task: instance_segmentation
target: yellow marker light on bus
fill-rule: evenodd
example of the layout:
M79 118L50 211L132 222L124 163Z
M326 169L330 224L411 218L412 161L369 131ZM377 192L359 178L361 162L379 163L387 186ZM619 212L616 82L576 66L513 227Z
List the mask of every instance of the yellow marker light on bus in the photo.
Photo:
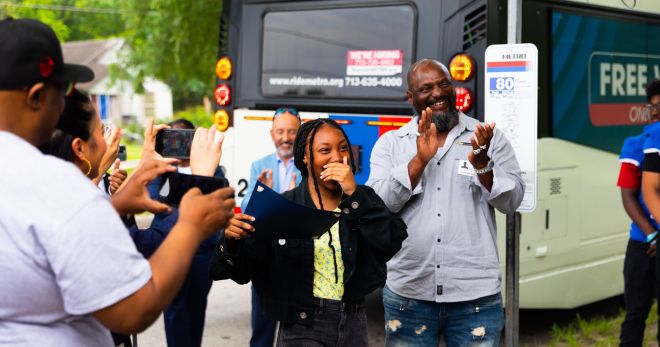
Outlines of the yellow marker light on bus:
M227 111L223 109L219 109L214 115L214 123L219 131L223 132L227 130L229 126L229 115Z
M476 68L474 61L469 55L465 54L456 54L450 62L450 73L453 80L462 82L467 81L473 77L475 68Z
M217 61L216 66L216 74L218 78L222 80L226 80L230 78L232 74L232 65L231 61L228 57L224 56Z

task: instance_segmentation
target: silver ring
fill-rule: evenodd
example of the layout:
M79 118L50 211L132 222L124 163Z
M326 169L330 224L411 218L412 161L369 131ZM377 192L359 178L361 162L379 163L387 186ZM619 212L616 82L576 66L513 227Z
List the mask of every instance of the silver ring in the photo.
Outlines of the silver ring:
M483 145L479 146L479 148L475 149L472 151L474 155L478 155L483 151L487 149L487 145Z
M416 135L415 133L416 137L422 136L420 135L422 134L418 131L416 131Z

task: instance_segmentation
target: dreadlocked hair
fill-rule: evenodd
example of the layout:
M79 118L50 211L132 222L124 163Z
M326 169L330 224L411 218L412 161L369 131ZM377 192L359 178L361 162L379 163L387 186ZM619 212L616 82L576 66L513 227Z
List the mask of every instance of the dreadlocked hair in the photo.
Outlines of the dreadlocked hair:
M293 150L294 154L294 164L301 173L302 177L309 179L310 175L313 180L315 189L318 198L320 210L324 209L316 172L315 174L313 164L314 160L313 147L314 139L317 132L323 125L327 125L340 131L345 139L349 149L349 164L352 172L355 173L356 169L354 163L354 159L350 142L348 137L340 125L332 119L324 118L320 118L302 124L299 128L295 138ZM328 231L329 238L328 245L332 251L334 267L335 282L338 283L338 269L335 248L333 244L333 238L332 233ZM309 159L311 173L307 171L307 166L304 162L305 150L309 150Z
M338 123L331 119L325 118L320 118L303 123L299 128L296 135L293 148L294 156L294 166L300 171L303 178L312 178L321 209L323 209L323 204L317 179L317 175L314 171L313 165L310 165L311 172L308 172L307 166L304 162L305 151L309 150L309 162L314 163L313 145L315 136L319 128L325 124L340 131L344 137L349 148L349 164L353 173L356 171L354 163L354 159L349 138L343 129Z

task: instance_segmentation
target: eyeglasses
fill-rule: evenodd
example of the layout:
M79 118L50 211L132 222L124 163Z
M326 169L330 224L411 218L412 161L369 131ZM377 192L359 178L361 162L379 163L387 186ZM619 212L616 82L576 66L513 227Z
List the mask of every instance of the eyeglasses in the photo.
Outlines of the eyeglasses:
M297 110L295 108L285 107L280 107L275 111L274 116L275 117L285 113L288 113L299 118L299 114Z
M651 103L647 104L646 103L645 107L647 110L652 111L654 110L660 112L660 103L656 104L649 104Z

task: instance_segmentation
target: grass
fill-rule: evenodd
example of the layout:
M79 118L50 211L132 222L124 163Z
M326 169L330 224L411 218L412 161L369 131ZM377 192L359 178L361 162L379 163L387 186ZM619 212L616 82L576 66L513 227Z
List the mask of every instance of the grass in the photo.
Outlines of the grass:
M574 320L565 326L559 326L553 323L552 332L553 336L549 346L567 346L571 347L586 346L618 346L621 324L624 320L625 312L621 309L618 315L613 317L607 317L602 315L587 319L582 318L579 313ZM652 307L646 322L645 336L643 346L657 346L656 337L658 326L657 301Z
M142 144L132 143L127 143L126 145L125 143L127 150L127 160L139 160L141 155L142 148Z

